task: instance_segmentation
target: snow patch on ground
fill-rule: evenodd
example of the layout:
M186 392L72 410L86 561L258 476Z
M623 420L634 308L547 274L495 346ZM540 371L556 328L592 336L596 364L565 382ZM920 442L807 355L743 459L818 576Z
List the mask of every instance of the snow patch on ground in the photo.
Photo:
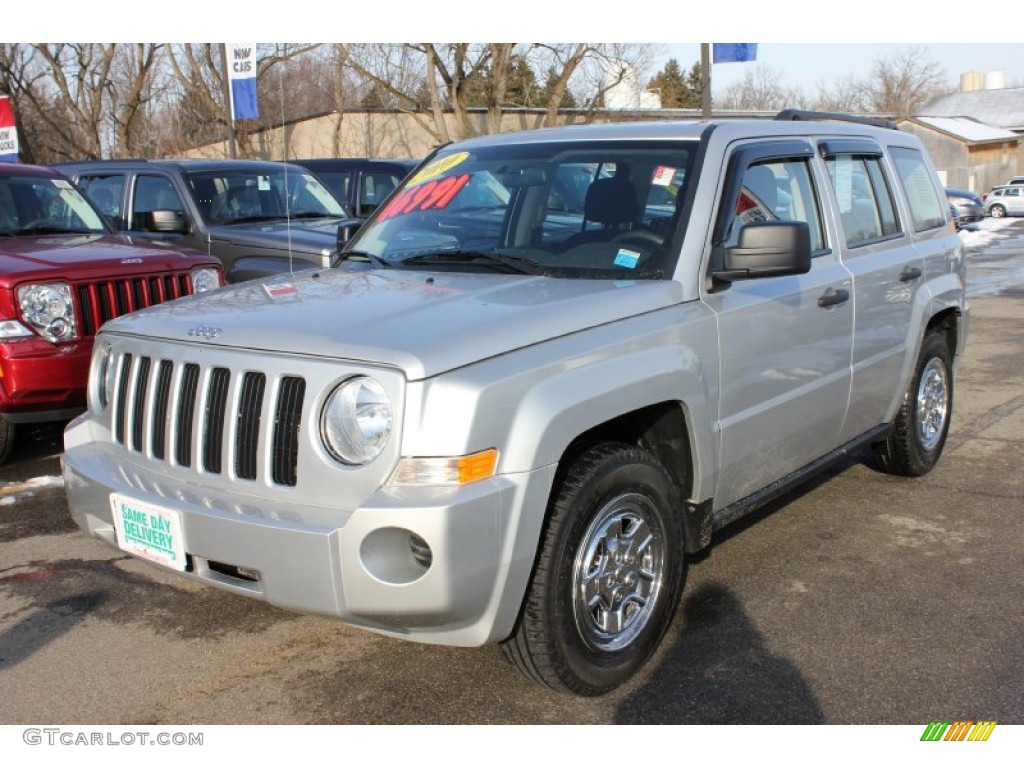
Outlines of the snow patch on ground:
M50 487L63 487L64 483L63 476L43 476L12 483L0 483L0 506L15 504L17 500L31 496L39 489Z

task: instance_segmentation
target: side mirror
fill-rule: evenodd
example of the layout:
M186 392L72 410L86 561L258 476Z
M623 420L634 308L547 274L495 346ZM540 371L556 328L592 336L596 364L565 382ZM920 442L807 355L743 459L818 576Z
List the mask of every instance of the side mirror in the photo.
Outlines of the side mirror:
M714 272L712 276L717 280L727 282L745 279L802 274L807 273L811 265L811 253L809 227L805 222L777 221L752 223L742 226L737 245L724 251L723 268Z
M175 211L167 209L151 210L147 215L148 230L153 232L170 233L185 233L187 230L186 222L183 215Z
M337 230L337 250L341 251L351 238L357 233L364 220L353 218L349 219L345 219L339 222Z

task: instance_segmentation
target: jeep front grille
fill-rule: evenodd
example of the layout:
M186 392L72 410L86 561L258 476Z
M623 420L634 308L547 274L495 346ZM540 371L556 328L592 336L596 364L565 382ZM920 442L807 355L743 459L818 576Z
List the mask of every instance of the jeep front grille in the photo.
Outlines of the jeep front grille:
M266 467L272 483L289 487L297 484L298 445L305 392L304 378L283 375L269 382L265 374L251 371L240 373L218 366L205 369L195 363L180 363L127 353L120 358L120 371L112 401L112 433L116 442L134 453L147 453L153 459L215 475L223 474L227 466L239 480L257 481ZM261 456L261 444L267 456Z
M93 336L104 322L136 310L162 303L169 300L189 295L193 292L188 272L178 272L166 274L115 279L75 284L81 319L81 332L84 338Z

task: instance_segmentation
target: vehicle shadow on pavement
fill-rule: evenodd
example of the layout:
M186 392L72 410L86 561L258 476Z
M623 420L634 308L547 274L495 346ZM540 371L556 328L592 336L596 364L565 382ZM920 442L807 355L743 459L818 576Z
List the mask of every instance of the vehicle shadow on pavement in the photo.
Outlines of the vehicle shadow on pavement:
M665 642L670 644L656 656L653 669L646 681L622 700L617 709L615 721L622 724L819 724L824 722L824 714L810 687L794 665L771 651L734 594L722 584L709 582L685 599L673 627Z
M13 452L6 464L0 465L0 480L10 480L19 479L33 468L36 462L51 457L55 458L63 452L63 434L67 421L34 424L17 424Z
M90 591L51 601L38 607L15 624L0 634L0 671L14 667L59 637L70 631L80 622L109 598L103 591Z

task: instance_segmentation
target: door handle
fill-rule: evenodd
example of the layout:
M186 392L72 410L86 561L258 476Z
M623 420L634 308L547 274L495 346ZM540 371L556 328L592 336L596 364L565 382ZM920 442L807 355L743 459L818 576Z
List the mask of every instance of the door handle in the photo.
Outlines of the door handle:
M899 280L902 282L911 282L921 277L922 273L921 269L914 267L907 267L899 274Z
M836 289L829 287L818 299L817 303L819 307L826 308L844 303L849 300L849 292L844 289Z

